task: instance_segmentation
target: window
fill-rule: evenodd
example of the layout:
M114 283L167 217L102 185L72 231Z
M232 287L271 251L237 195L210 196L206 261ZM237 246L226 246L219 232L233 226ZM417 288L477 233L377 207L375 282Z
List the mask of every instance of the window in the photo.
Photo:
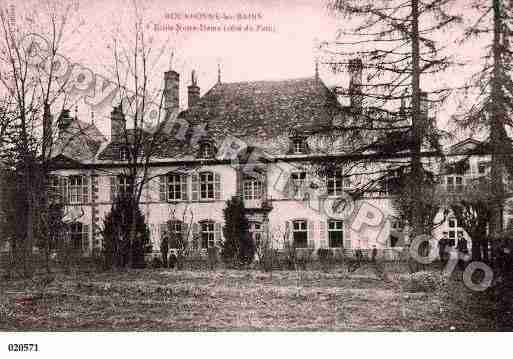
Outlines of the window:
M396 247L399 240L399 238L393 235L391 235L389 236L390 242L390 247Z
M159 176L160 184L160 195L159 197L161 202L172 201L182 201L187 200L187 177L185 174L173 173L168 174Z
M298 139L293 139L292 144L292 153L295 154L303 154L307 152L306 140L302 138L296 138Z
M262 182L256 179L247 179L243 181L243 196L244 200L253 200L260 199L262 196Z
M201 246L202 249L206 249L210 247L213 247L215 243L215 234L214 223L209 221L208 222L204 222L200 223L201 228L200 232Z
M79 222L74 222L69 224L68 231L69 235L69 239L71 247L75 250L86 250L88 247L88 235L87 226L86 226Z
M455 192L453 191L462 192L464 188L464 186L463 177L459 176L451 176L447 177L447 186L446 188L448 192Z
M257 248L260 244L261 238L262 238L263 228L261 223L257 222L251 222L249 225L249 233L250 237L253 241Z
M486 163L484 162L479 162L478 165L478 174L485 174L486 172Z
M455 178L456 184L456 191L458 192L462 192L463 190L463 178L461 177L457 177Z
M350 187L350 181L348 177L343 176L341 171L339 170L333 173L332 175L328 175L326 182L328 195L331 196L340 196L343 194L343 190Z
M214 199L214 174L211 172L202 172L204 173L200 173L200 199L203 200L210 200Z
M334 248L342 248L343 246L343 221L332 220L328 222L329 247Z
M119 156L121 161L126 161L130 159L130 152L129 148L125 147L120 147L119 150Z
M216 200L221 200L221 174L207 171L198 174L196 173L191 174L191 197L193 201Z
M291 175L291 197L296 198L303 198L305 194L306 180L306 172L292 172Z
M182 222L178 221L169 221L168 224L168 231L170 239L169 247L172 248L178 248L178 244L180 239L181 239L183 234L182 231Z
M297 221L293 221L292 232L293 240L293 244L295 248L306 248L308 243L308 239L307 222L306 220L295 220Z
M454 218L450 218L448 221L448 225L450 228L454 228L457 227L456 223L457 223L455 219Z
M64 196L63 197L65 188L61 185L61 178L57 176L50 176L49 181L49 191L50 189L49 197L50 203L58 203L62 201L65 197Z
M184 184L183 181L184 180L183 176L176 174L171 174L167 176L167 200L169 201L173 201L182 200L182 192L183 194L182 188Z
M130 179L128 176L124 176L122 175L117 177L117 190L118 194L127 194L131 193L131 190Z
M449 238L454 239L456 237L455 232L456 231L452 230L450 231L449 232Z
M447 177L447 191L449 192L453 192L454 190L454 178L452 177Z
M202 143L200 146L200 158L209 158L213 157L213 149L211 144L207 142L208 143Z
M89 190L88 181L87 176L75 175L73 176L69 176L67 181L68 185L68 189L69 203L72 204L84 203L88 202L89 194Z

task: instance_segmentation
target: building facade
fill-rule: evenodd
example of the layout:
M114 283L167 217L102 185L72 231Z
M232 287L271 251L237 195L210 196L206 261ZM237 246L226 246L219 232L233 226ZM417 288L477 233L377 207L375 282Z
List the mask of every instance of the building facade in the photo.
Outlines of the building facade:
M257 241L263 238L271 238L279 247L285 241L292 241L297 248L337 248L350 252L356 248L367 249L375 247L392 256L391 248L403 246L407 226L397 216L386 188L374 189L355 203L346 193L357 184L358 178L340 170L320 171L352 151L355 144L335 129L334 125L362 113L362 98L358 91L351 91L350 106L342 106L334 92L326 86L317 74L310 78L276 81L262 81L224 84L221 80L202 96L194 72L188 90L188 109L179 112L179 74L169 70L164 76L164 107L169 113L178 112L178 117L158 126L168 127L168 134L179 141L194 141L193 145L182 147L176 141L162 147L151 158L140 205L150 229L153 249L158 252L161 239L168 230L184 233L203 250L222 241L223 213L227 200L237 195L243 199L252 237ZM117 195L127 190L125 171L128 155L123 144L124 123L122 109L114 108L111 115L111 129L110 140L99 131L93 123L84 123L64 110L59 119L59 143L52 180L53 189L66 202L66 219L70 224L71 238L88 254L101 249L103 221ZM443 229L451 236L462 230L451 216L433 233L437 239ZM362 70L360 61L354 61L350 67L350 90L361 83ZM457 190L464 179L454 174L439 172L448 190ZM469 176L486 172L486 158L472 157ZM182 126L204 129L200 136L186 138L181 132ZM469 141L453 146L452 151L480 143ZM373 140L362 137L358 145ZM436 171L444 171L433 164Z

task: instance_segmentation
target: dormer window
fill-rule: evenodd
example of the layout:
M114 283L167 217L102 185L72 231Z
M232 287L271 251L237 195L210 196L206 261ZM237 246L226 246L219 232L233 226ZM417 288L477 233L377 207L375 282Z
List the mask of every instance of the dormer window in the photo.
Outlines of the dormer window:
M308 152L308 148L305 137L296 137L292 139L290 152L293 154L304 154Z
M125 161L129 160L130 155L129 148L127 147L120 147L119 152L119 157L121 161Z
M214 150L212 144L208 142L205 142L200 145L200 158L212 158L214 154Z

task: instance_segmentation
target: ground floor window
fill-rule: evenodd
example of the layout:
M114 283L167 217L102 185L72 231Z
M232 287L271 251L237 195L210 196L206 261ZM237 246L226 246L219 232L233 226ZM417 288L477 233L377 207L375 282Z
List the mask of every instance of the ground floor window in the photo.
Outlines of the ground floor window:
M328 222L329 247L335 248L339 248L343 247L343 221L339 220L332 220Z
M213 247L215 242L215 233L214 222L208 221L200 223L200 231L201 247L202 249L206 249L209 247Z
M169 247L172 248L178 248L178 243L181 238L182 234L183 236L182 229L182 222L178 221L170 221L169 223L168 221L169 243Z
M295 248L306 248L308 243L308 234L307 221L305 220L294 220L292 228L293 244Z

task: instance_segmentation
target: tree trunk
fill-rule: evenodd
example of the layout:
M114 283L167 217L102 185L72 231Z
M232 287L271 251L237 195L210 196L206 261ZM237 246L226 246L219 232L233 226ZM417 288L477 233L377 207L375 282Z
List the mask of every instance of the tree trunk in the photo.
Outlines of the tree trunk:
M502 157L499 153L503 150L502 143L502 139L501 122L504 104L504 98L501 85L501 75L503 71L501 56L501 39L502 25L500 5L500 0L492 0L493 4L494 20L493 55L493 74L491 83L491 87L490 143L492 151L491 160L491 195L492 203L491 207L490 234L492 238L497 237L502 231L503 223L502 219L503 211L503 199L504 191L503 184Z

